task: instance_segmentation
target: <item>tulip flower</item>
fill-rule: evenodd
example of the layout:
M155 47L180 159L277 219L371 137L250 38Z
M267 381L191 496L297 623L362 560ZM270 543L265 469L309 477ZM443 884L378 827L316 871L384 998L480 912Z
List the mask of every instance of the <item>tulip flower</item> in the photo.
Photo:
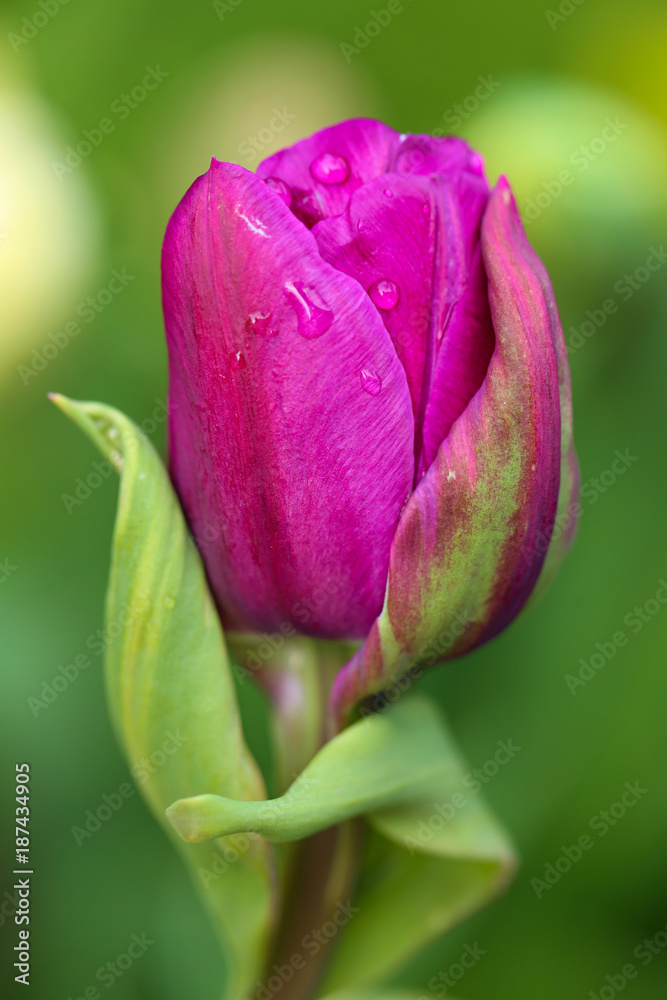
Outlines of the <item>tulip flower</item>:
M508 183L503 177L491 191L480 156L459 138L401 134L373 120L351 120L322 131L264 160L256 172L216 160L188 191L169 223L163 248L163 297L169 356L170 472L202 557L224 627L233 632L279 632L286 627L317 638L359 640L362 647L337 676L331 697L338 716L412 665L461 654L496 635L517 615L538 582L547 552L550 572L571 539L553 532L559 504L566 510L576 489L576 465L572 448L569 376L562 333L549 279L524 234Z

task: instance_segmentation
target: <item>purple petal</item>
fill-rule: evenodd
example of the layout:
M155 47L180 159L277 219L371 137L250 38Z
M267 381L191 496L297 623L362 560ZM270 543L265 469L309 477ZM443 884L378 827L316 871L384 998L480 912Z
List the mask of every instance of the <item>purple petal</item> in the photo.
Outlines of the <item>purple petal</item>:
M453 175L449 183L438 182L441 227L438 301L440 310L437 345L437 360L424 421L420 475L430 467L443 440L481 385L488 367L495 341L488 301L488 292L480 243L482 217L488 204L489 190L484 179L465 171Z
M455 422L483 383L494 347L495 339L488 299L487 281L482 256L481 246L477 243L476 247L467 249L467 284L464 292L452 310L437 357L437 362L425 415L420 474L430 467L442 442L446 438Z
M426 179L388 173L368 183L355 192L345 214L318 223L313 230L323 258L340 271L353 277L368 291L394 344L399 359L405 369L411 396L417 436L415 450L418 455L421 445L421 427L429 393L434 363L437 318L432 310L434 262L438 236L438 217L433 185Z
M448 178L466 171L474 183L479 184L488 194L488 186L485 179L483 160L480 154L475 151L463 140L455 136L438 137L422 134L402 136L400 145L397 149L390 170L426 176L440 175Z
M321 219L341 214L345 209L353 193L361 186L384 172L400 140L398 134L382 123L371 119L352 119L323 130L267 158L257 167L257 176L263 179L273 178L287 185L292 194L291 211L310 228Z
M280 195L243 168L214 161L208 173L194 184L170 221L163 250L163 293L170 361L170 447L172 476L202 554L226 626L275 632L289 623L304 633L331 638L364 636L382 606L391 540L413 478L413 422L406 378L389 337L364 289L321 259L314 238L290 212Z
M318 223L313 230L323 257L338 269L356 278L368 291L379 310L407 374L415 420L416 471L419 478L433 460L444 437L482 383L495 341L488 305L486 281L479 245L481 219L489 196L484 182L466 173L453 174L448 180L389 173L373 180L355 192L344 214ZM387 283L396 292L387 302L376 292Z
M466 651L496 635L517 615L533 588L545 558L538 541L551 536L559 490L561 455L561 427L558 356L564 345L550 284L526 240L507 181L501 179L492 195L482 225L482 243L496 343L484 382L441 446L436 459L412 495L401 518L392 548L385 606L362 649L338 675L332 693L332 710L340 720L359 699L384 687L415 663L429 664Z

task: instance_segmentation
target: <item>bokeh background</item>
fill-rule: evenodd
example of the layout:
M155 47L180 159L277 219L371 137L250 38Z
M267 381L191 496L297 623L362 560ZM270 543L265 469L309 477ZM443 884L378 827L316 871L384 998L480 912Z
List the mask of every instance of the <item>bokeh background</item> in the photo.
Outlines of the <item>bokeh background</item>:
M506 896L416 960L396 981L419 986L429 999L428 981L476 942L485 953L455 991L467 1000L555 1000L614 996L611 981L629 961L640 971L623 989L626 1000L654 1000L667 994L667 948L645 965L633 954L645 939L667 942L667 896L665 743L667 607L654 598L667 574L665 518L667 383L667 90L664 85L667 13L663 0L544 0L401 0L387 20L387 3L170 0L5 0L0 11L0 719L2 994L13 995L11 898L13 761L29 759L32 770L34 1000L82 997L99 967L125 950L131 934L146 932L157 943L112 986L116 1000L216 998L222 973L215 940L180 862L136 794L92 837L77 845L71 830L128 778L104 708L101 661L88 644L101 624L117 483L94 474L93 447L46 400L48 390L110 402L142 422L162 449L166 370L159 288L159 251L168 214L213 155L252 167L267 153L341 117L363 114L380 117L401 131L455 131L483 151L491 174L508 173L535 245L552 274L570 350L578 447L585 486L575 548L550 591L494 643L423 681L444 706L472 767L492 758L498 740L511 740L522 749L487 785L485 795L517 840L523 867ZM570 871L539 897L534 883L622 794L627 781L647 792ZM93 664L51 702L36 707L61 667L88 651ZM114 124L79 162L65 156L106 118ZM261 724L254 714L250 738L261 748ZM156 88L137 92L150 67ZM618 630L628 637L622 648L608 644ZM570 680L581 670L592 679L575 687Z

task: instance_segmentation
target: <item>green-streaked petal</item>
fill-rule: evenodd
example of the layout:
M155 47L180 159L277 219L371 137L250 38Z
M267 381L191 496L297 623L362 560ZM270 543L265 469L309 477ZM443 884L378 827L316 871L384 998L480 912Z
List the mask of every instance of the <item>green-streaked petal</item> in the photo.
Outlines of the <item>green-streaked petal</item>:
M393 542L384 608L363 646L339 674L332 692L332 713L342 725L354 704L385 687L415 664L430 664L466 652L496 635L517 615L530 595L541 572L556 517L562 463L567 472L563 495L571 495L571 410L565 348L552 290L545 272L525 237L508 183L501 178L490 199L482 224L482 244L496 344L483 385L454 424L431 466L406 505Z

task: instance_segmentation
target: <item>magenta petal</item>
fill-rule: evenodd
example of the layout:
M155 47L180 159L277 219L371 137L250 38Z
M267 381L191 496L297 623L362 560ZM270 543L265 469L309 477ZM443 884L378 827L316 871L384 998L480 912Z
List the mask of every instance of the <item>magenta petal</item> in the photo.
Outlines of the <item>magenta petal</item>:
M366 184L354 194L346 212L338 217L326 219L315 226L313 232L324 259L337 269L355 278L369 293L395 346L398 357L405 369L411 396L418 440L414 449L418 455L421 445L421 427L429 393L434 362L437 315L433 309L434 264L439 230L438 210L433 185L426 179L388 173Z
M442 442L459 416L482 384L493 349L495 340L488 300L488 290L480 243L482 217L488 203L488 190L486 184L464 172L454 175L449 185L439 181L441 226L440 331L437 343L437 361L424 420L422 453L419 474L423 473L432 463Z
M432 465L412 495L401 518L392 547L385 607L360 651L339 674L332 691L332 709L340 720L360 698L385 687L413 664L429 664L466 651L494 636L516 616L533 588L544 561L543 540L551 537L559 491L562 444L559 358L564 346L551 286L526 239L507 181L501 179L492 195L482 225L482 243L496 343L483 385L453 426Z
M321 260L313 237L290 212L280 195L243 168L214 161L208 173L194 184L170 221L163 250L163 293L170 361L170 451L172 476L200 549L226 626L274 632L289 623L302 632L330 638L364 637L382 605L391 541L413 478L413 422L406 378L389 337L363 288Z
M430 465L444 436L482 383L494 343L485 276L479 243L481 219L488 197L484 186L469 182L467 175L455 174L448 180L389 173L373 180L355 192L344 214L318 223L313 230L323 257L338 269L356 278L368 291L391 336L408 378L415 419L415 452L418 478Z
M267 158L257 167L257 175L263 179L275 178L288 186L292 194L291 211L310 228L322 219L343 213L354 190L385 171L399 141L398 133L382 123L371 119L353 119L322 130Z
M425 415L423 433L423 450L419 472L425 471L432 463L442 442L483 382L494 347L495 340L487 292L487 281L482 256L481 246L477 244L468 263L466 289L452 311L437 357L437 362Z
M472 149L464 140L453 136L439 137L423 134L413 134L403 137L390 168L395 171L426 176L440 175L446 178L465 172L469 175L470 181L478 185L483 192L488 193L488 185L484 176L484 168L482 156Z

